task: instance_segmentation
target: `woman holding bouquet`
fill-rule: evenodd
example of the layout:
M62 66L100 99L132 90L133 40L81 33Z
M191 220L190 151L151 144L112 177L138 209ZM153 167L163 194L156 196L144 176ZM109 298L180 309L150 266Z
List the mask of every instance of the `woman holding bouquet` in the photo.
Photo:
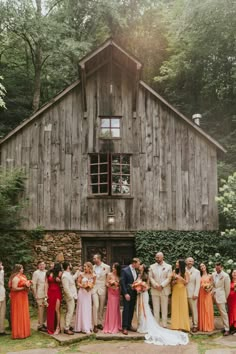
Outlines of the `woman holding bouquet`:
M228 315L229 319L230 333L232 334L236 334L236 269L234 269L231 274L231 278L230 293L227 300L228 306Z
M199 268L201 276L200 284L200 288L198 300L198 326L200 331L209 332L213 331L214 329L214 320L213 301L211 291L213 287L212 282L212 277L208 273L206 265L203 263L201 263Z
M115 333L119 332L122 328L121 322L120 303L120 278L121 268L119 264L120 263L114 263L112 266L112 272L108 274L107 278L107 282L106 285L108 289L108 293L107 310L106 309L104 328L103 332L106 333Z
M14 269L10 277L9 281L11 309L11 315L12 337L14 339L21 339L26 338L30 336L30 317L29 313L28 292L31 285L31 281L27 280L26 276L23 273L24 270L22 264L16 264Z
M138 279L133 283L133 288L137 290L138 296L138 301L137 305L138 315L138 332L145 333L145 342L149 344L162 345L184 345L188 343L188 334L178 331L172 331L168 329L161 327L156 321L151 311L149 304L149 296L148 292L149 284L148 273L148 269L143 263L140 267L140 275Z
M185 270L185 262L183 259L179 259L176 263L176 268L172 274L172 287L171 310L171 329L183 330L188 332L190 331L189 314L187 295L186 285L188 284L189 280L189 274Z
M74 332L80 332L90 334L92 330L92 300L91 291L96 281L96 276L93 272L93 266L91 262L86 262L84 265L84 272L80 274L79 279L78 277L77 283L79 287L75 321Z

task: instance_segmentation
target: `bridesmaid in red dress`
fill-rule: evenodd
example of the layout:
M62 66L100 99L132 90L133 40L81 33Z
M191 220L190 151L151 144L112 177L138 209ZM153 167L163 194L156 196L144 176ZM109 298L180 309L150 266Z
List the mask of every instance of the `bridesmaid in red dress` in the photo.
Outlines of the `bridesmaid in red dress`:
M236 334L236 270L235 268L232 272L231 278L230 293L227 300L228 306L228 315L229 319L230 333L232 334Z
M30 317L29 312L28 293L31 283L26 277L23 273L24 270L22 264L16 264L9 281L10 295L11 315L12 339L21 339L26 338L30 336Z
M211 275L208 274L206 266L204 263L201 263L199 268L200 268L201 279L200 282L200 288L198 300L198 326L200 331L207 332L212 332L214 329L214 318L213 301L211 291L213 287L212 284L212 279Z
M119 264L120 263L114 263L112 267L112 272L108 274L107 278L107 282L106 285L108 289L108 293L107 310L106 309L104 328L103 332L106 333L115 333L119 332L122 328L121 322L120 303L120 278L121 268Z
M61 266L58 262L57 264L55 264L53 269L49 270L46 277L46 283L45 290L46 294L45 294L48 300L47 317L47 330L49 334L53 334L56 335L60 333L60 308L62 297L62 293L60 285L61 283L62 270Z

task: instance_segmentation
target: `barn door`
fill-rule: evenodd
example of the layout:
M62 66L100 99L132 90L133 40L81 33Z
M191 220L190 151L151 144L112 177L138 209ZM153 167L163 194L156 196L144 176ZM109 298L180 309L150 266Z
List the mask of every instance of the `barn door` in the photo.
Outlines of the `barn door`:
M94 254L98 253L102 255L102 261L110 265L111 265L115 262L119 262L122 267L123 267L129 264L131 260L134 256L134 240L110 240L104 239L106 240L88 239L83 239L83 262L88 261L92 261Z

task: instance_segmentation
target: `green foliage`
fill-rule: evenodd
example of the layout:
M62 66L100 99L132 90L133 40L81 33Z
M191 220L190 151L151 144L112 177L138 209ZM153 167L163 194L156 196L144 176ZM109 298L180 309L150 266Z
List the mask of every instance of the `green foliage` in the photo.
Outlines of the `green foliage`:
M216 260L222 259L227 268L225 269L229 269L228 264L229 266L228 260L231 259L236 262L235 255L235 250L236 242L234 244L234 248L227 248L227 254L225 251L225 237L216 231L201 231L197 232L193 231L138 231L135 238L135 243L137 255L145 264L149 265L155 262L155 256L156 252L160 251L164 253L166 262L174 265L177 259L190 256L194 258L197 266L202 262L208 264L209 266L213 265ZM230 237L232 242L236 241L234 237ZM219 253L219 256L214 256ZM208 262L213 262L212 265Z
M38 226L34 229L30 231L28 231L28 233L32 238L33 239L38 240L43 238L45 231L44 227L40 225Z
M223 220L224 224L227 229L231 229L231 231L227 231L227 233L229 232L233 233L234 232L236 237L235 227L236 229L236 172L234 172L234 174L229 176L227 180L222 180L223 185L219 188L219 195L217 198L219 208L219 212Z

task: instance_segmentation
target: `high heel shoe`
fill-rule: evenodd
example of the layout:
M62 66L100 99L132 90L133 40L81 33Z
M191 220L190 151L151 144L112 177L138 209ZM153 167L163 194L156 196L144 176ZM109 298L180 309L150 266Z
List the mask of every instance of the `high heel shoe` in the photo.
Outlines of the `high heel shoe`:
M56 335L60 334L61 331L60 328L56 328L56 331L55 329L54 335Z

